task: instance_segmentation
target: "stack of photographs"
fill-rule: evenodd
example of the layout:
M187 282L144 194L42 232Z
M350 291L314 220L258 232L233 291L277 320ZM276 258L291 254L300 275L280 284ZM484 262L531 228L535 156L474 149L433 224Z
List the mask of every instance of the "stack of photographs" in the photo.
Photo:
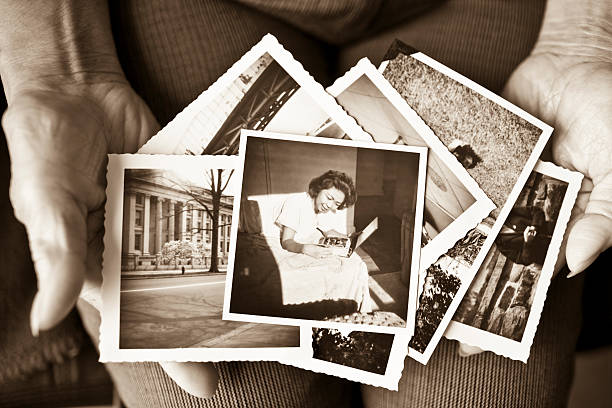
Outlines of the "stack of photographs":
M581 175L538 160L553 129L520 109L432 59L400 43L395 43L378 69L365 58L325 91L271 35L266 36L134 155L109 155L100 347L100 361L273 361L396 390L407 355L426 365L442 336L526 362L566 226L581 180Z

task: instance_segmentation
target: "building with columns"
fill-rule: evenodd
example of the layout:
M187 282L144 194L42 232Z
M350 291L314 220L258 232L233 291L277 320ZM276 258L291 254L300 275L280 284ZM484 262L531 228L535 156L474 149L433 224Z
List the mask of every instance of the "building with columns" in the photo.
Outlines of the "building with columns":
M172 241L187 241L202 245L205 255L201 261L187 262L179 266L188 269L206 269L210 264L210 253L212 237L212 222L204 207L193 199L192 195L185 191L184 184L171 173L158 170L138 169L125 169L122 245L122 271L175 269L177 264L165 265L161 262L161 252L165 243ZM230 242L230 227L232 219L233 197L223 196L219 210L218 249L218 265L227 264ZM196 190L200 200L212 211L212 197L203 187Z

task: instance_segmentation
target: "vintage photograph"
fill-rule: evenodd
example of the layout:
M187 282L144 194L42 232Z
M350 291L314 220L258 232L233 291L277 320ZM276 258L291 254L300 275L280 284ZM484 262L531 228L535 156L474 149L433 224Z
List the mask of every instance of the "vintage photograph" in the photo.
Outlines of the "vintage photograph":
M107 361L170 360L195 360L244 359L250 349L299 349L299 331L295 327L256 324L221 320L230 244L231 225L235 222L233 216L234 198L240 189L236 174L236 158L147 155L111 155L109 159L104 264L101 358ZM271 351L263 351L256 359L265 359L266 353L272 356ZM230 349L231 353L223 354L222 349Z
M535 333L567 223L581 183L582 175L556 166L547 162L539 162L527 182L504 224L487 256L455 314L445 336L523 361L527 360L532 340Z
M419 280L420 295L414 336L410 344L409 355L422 363L426 364L485 257L504 221L512 208L552 133L551 127L499 96L431 58L396 41L387 54L388 58L381 66L382 74L405 101L433 132L494 203L496 208L480 222L473 223L455 244L425 269L421 269Z
M310 75L274 37L268 34L172 121L140 149L139 153L207 155L234 155L238 153L240 129L263 130L273 132L342 138L348 133L353 140L373 140L338 105Z
M311 344L305 356L301 358L281 359L281 363L347 379L349 380L397 391L405 360L410 336L385 333L378 333L314 327L310 329L302 325L301 338L302 345Z
M544 130L538 121L527 116L525 112L491 92L420 52L408 55L396 50L395 57L384 64L383 76L408 104L422 119L439 139L453 154L486 194L495 204L497 208L492 215L496 217L510 195L524 167Z
M366 142L274 134L244 130L241 137L241 157L245 164L238 172L241 180L240 206L234 208L234 219L240 219L240 224L235 226L235 255L229 262L224 318L269 323L299 324L316 322L320 327L360 328L366 331L398 333L411 332L414 319L408 307L409 301L415 296L421 232L415 225L421 225L427 148L410 146L380 145Z
M493 210L496 207L456 158L392 87L371 63L368 59L362 59L342 77L326 90L335 97L338 102L378 143L422 146L429 147L422 237L421 268L425 268L435 261L460 238Z

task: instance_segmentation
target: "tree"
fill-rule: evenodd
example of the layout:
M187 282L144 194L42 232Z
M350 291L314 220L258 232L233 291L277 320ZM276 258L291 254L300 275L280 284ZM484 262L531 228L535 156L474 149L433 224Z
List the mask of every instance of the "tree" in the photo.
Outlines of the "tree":
M225 173L226 169L210 169L206 171L206 176L209 188L192 185L184 181L180 181L174 177L167 177L156 173L155 176L163 179L173 187L178 189L187 194L191 197L191 201L198 204L203 207L211 221L211 228L206 228L205 224L202 228L192 227L192 232L201 231L211 231L211 262L209 272L219 272L218 265L219 229L230 224L219 225L219 217L221 204L221 200L234 172L233 168L229 173Z
M195 257L201 256L198 248L196 244L188 241L181 241L173 240L164 244L161 251L161 262L166 265L173 263L175 268L178 268L179 264L184 265Z
M212 232L211 241L211 262L209 272L219 272L218 268L219 228L228 224L219 225L219 215L222 195L226 189L235 170L232 169L225 179L223 175L225 169L209 169L207 175L210 188L198 189L190 188L184 190L199 204L204 208L211 220L212 225L211 228ZM211 196L211 206L206 201L204 192Z

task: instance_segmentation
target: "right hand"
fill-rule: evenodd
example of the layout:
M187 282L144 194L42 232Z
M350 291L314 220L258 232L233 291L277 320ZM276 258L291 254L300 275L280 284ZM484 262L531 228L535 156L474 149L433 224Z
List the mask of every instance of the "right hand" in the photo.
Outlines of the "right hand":
M38 289L31 312L31 327L34 334L51 328L63 319L73 307L80 293L87 294L86 299L95 306L100 306L101 267L105 193L105 167L108 153L134 152L160 128L148 107L121 76L117 80L91 84L56 86L43 85L38 87L30 81L27 89L12 92L9 106L2 120L11 159L11 174L10 196L16 217L25 225L38 282ZM162 367L185 390L197 396L206 397L214 394L217 384L216 370L211 363L162 363Z
M302 253L317 259L321 259L333 256L333 253L331 248L326 247L314 244L304 244L302 249Z
M105 193L105 168L108 153L135 152L159 127L150 110L126 82L119 79L115 82L61 86L36 85L29 83L28 88L13 93L2 123L5 132L11 160L11 173L10 196L16 218L24 224L27 232L33 261L38 280L38 289L31 312L32 333L51 328L64 318L73 307L85 283L88 290L98 288L101 282L101 267Z

